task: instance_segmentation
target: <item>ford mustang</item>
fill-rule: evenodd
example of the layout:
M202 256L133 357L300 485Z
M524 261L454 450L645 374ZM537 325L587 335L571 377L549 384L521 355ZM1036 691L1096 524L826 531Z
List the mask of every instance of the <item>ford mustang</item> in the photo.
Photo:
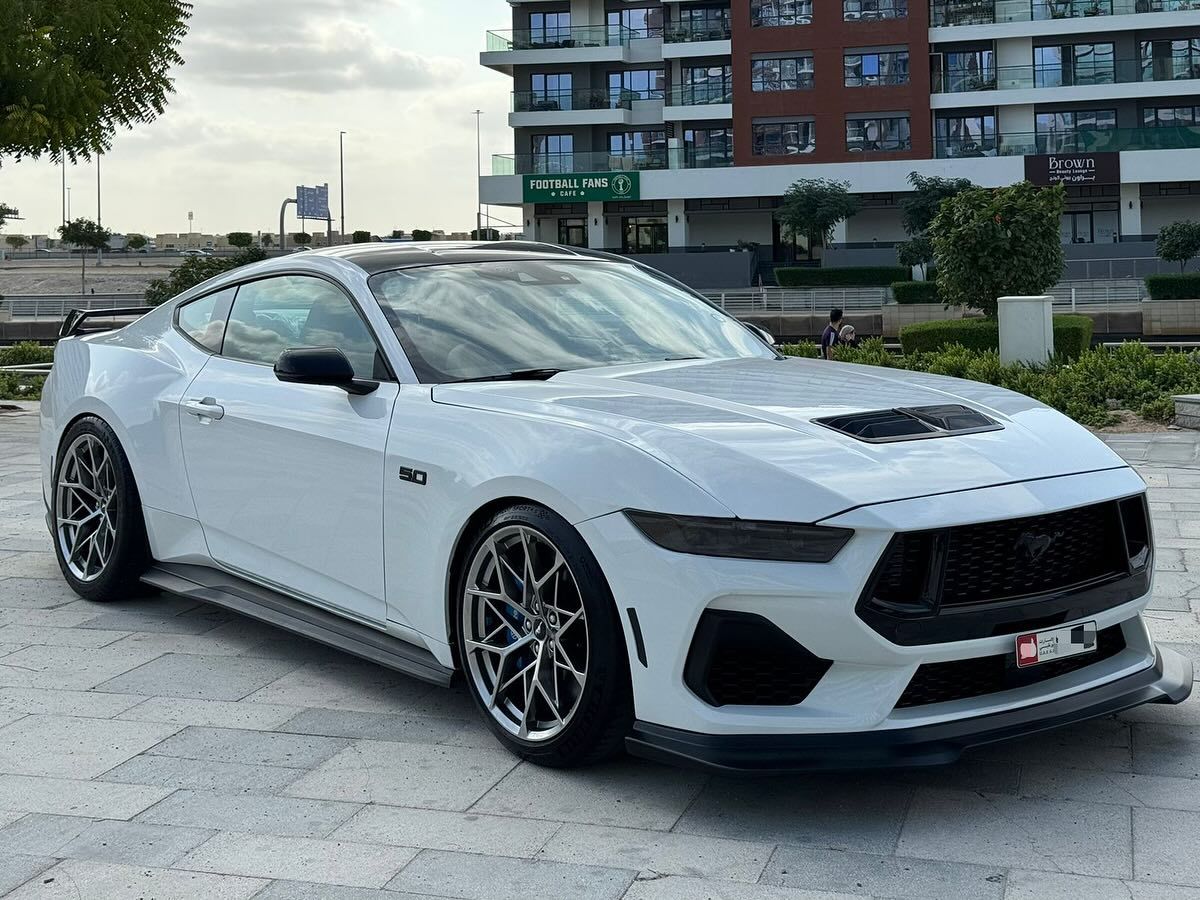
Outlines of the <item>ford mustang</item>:
M1192 689L1191 663L1153 642L1141 615L1151 589L1154 549L1143 480L1102 442L1044 404L984 383L779 355L760 334L671 279L632 261L562 247L520 243L349 246L268 260L220 275L116 329L95 331L81 315L67 323L43 397L41 439L47 520L64 578L82 598L114 601L146 587L223 606L436 684L460 678L498 739L519 756L547 766L581 765L621 752L723 770L783 771L950 762L973 745L1026 735L1148 702L1181 702Z

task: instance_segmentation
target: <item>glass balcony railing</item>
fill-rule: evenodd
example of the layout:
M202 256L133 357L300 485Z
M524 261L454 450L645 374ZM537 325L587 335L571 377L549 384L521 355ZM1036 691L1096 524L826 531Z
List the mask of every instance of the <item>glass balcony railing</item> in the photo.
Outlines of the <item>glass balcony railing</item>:
M636 100L663 99L663 91L632 91L598 88L594 89L512 92L512 112L532 112L574 110L601 110L630 109Z
M631 28L615 25L594 25L596 26L549 27L538 29L525 29L488 31L486 37L486 51L516 51L527 50L627 46L636 35Z
M682 43L708 41L722 41L731 39L731 27L729 22L710 21L708 22L698 21L696 22L682 22L674 23L666 27L664 31L664 40L668 43Z
M949 0L949 2L934 2L931 6L931 26L936 27L1034 21L1056 19L1195 10L1200 10L1200 0Z
M1079 129L1073 132L1044 134L1024 133L955 138L935 140L935 158L951 158L999 156L1019 156L1052 153L1081 153L1168 149L1200 149L1200 126L1165 126L1157 127L1103 129Z
M565 174L595 172L636 171L651 169L664 169L669 167L668 151L664 148L639 151L614 153L581 151L566 153L495 155L492 160L492 175L533 174Z
M718 82L675 86L669 91L667 105L674 106L695 106L732 103L733 90L731 84L723 84Z
M934 91L940 93L953 93L973 91L1041 88L1200 79L1200 60L1194 57L1160 58L1150 59L1098 60L1091 63L1076 62L1072 65L1050 65L1008 66L963 70L948 69L934 76Z

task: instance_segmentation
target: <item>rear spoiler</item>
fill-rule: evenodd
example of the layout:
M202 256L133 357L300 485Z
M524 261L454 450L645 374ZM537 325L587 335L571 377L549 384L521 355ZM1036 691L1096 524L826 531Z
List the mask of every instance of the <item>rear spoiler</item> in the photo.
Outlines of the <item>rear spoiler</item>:
M87 327L88 321L92 319L137 318L152 311L155 307L146 306L124 308L87 310L73 309L68 313L59 331L59 338L67 338L83 334L96 333L113 330L115 326L108 324L102 326L97 324Z

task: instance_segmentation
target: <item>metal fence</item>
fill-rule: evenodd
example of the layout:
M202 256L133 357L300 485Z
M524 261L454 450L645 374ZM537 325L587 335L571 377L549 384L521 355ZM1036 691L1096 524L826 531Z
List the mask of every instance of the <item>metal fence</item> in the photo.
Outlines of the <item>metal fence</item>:
M12 320L31 321L62 321L72 309L93 310L106 310L141 305L144 301L144 294L131 292L87 295L7 295L0 303L0 316L7 310Z

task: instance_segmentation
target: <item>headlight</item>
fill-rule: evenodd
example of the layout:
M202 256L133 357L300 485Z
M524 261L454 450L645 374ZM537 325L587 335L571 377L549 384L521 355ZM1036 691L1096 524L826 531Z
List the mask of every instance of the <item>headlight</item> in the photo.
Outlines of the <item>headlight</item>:
M771 521L751 521L733 518L691 517L632 510L625 510L626 517L650 540L661 547L678 552L707 556L782 561L827 563L832 560L853 535L852 529Z

